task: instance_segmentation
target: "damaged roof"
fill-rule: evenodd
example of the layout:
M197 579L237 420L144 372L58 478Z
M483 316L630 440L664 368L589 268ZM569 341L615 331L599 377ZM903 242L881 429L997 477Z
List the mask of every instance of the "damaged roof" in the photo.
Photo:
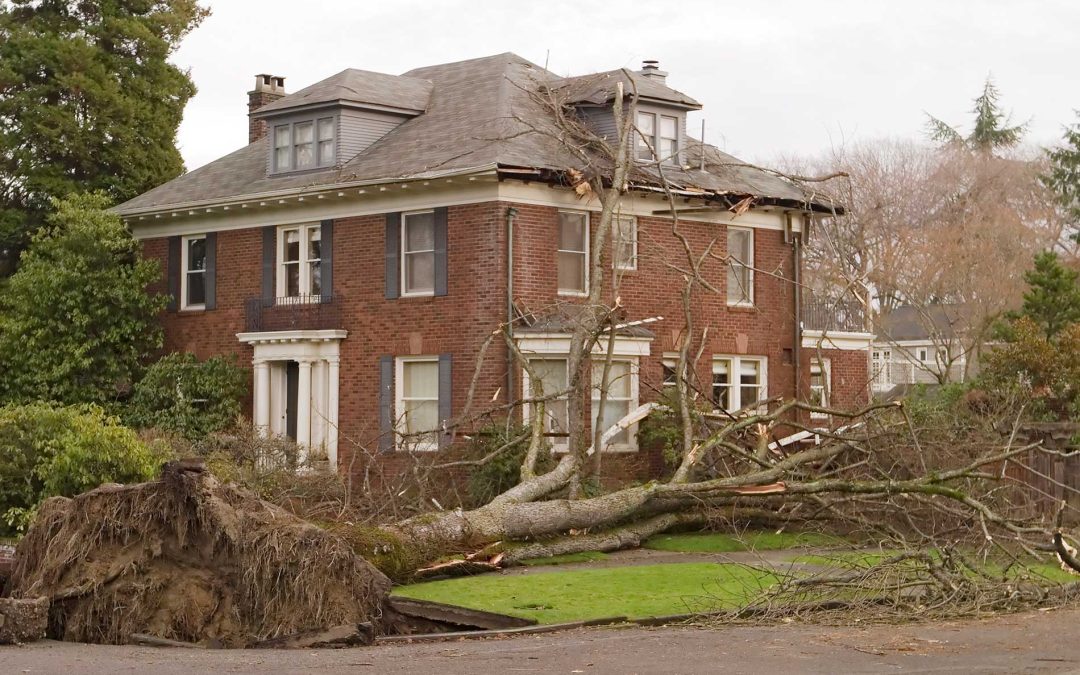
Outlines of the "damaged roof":
M532 130L547 123L548 113L530 92L567 81L511 52L482 58L415 69L398 76L349 69L262 108L259 112L282 110L297 104L313 105L340 100L393 107L414 106L425 111L407 120L353 157L340 157L341 165L328 170L272 176L267 174L268 140L267 136L119 205L116 212L126 215L250 198L285 190L330 188L356 183L418 179L514 166L559 173L580 163L554 137ZM701 142L688 138L688 164L697 168L664 167L666 180L691 192L780 200L824 208L825 200L810 197L796 184L705 145L706 169L700 170ZM698 106L692 99L645 77L636 77L644 91L663 95L654 85L684 97L683 105ZM596 77L573 78L578 86Z
M625 69L619 69L601 73L558 79L548 85L552 90L564 90L568 102L601 105L613 100L616 95L616 83L623 83L625 93L635 92L641 98L673 103L692 109L701 109L701 104L689 96L664 84L660 79Z

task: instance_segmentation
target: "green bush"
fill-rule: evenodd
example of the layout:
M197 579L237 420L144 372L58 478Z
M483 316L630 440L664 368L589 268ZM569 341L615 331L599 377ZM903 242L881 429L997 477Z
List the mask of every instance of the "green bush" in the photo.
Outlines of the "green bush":
M231 359L216 356L201 362L191 353L174 353L166 356L148 368L145 375L136 385L125 415L125 422L140 428L153 428L175 433L191 441L202 439L212 433L231 428L240 414L240 400L247 392L247 373Z
M121 425L119 419L107 415L98 407L89 405L65 407L41 403L0 407L0 535L21 531L32 517L34 510L41 501L52 496L72 496L109 482L139 482L154 478L164 458L141 441L132 430Z
M468 491L473 504L478 505L486 504L495 497L518 484L520 480L520 470L529 446L528 428L523 426L512 426L508 428L504 425L494 424L481 430L471 441L467 453L469 458L479 459L502 447L516 438L525 438L514 443L486 463L473 469L469 476ZM549 449L544 449L538 458L536 472L541 475L552 469L555 463Z

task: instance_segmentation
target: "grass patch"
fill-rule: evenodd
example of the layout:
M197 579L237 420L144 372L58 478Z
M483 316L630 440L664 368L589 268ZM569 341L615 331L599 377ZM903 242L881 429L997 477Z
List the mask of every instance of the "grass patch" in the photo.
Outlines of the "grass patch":
M714 553L775 550L794 548L847 546L851 544L838 537L810 532L748 531L738 535L719 533L684 533L657 535L646 541L643 547L655 550L678 552L705 552Z
M566 571L511 576L487 575L429 582L400 587L393 591L396 595L457 605L533 619L541 623L554 623L619 616L634 618L738 607L775 582L775 576L739 565L704 563L669 564Z
M1027 579L1038 582L1067 583L1080 581L1080 577L1064 570L1059 565L1049 562L1029 562L1007 565L992 560L981 566L981 571L991 576L1002 576L1011 580ZM827 555L813 554L799 556L793 559L793 563L802 563L841 568L869 569L901 554L899 550L885 550L883 551L865 551L839 552ZM941 554L936 550L931 550L930 555L936 559ZM916 561L906 561L905 564L916 565Z
M598 551L588 551L576 553L559 555L543 558L537 558L520 560L520 564L526 566L543 566L590 562L604 560L609 557L606 553Z

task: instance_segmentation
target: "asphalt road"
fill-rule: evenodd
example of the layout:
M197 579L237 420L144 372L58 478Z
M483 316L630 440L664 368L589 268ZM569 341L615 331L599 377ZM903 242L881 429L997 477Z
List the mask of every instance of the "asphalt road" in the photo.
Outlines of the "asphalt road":
M781 673L1080 673L1080 609L1025 613L979 620L922 624L839 627L794 625L717 628L596 628L514 638L417 644L401 644L339 650L202 650L90 645L45 641L24 646L0 647L0 673L148 673L155 675L190 673L430 673L439 675L520 673L617 674Z

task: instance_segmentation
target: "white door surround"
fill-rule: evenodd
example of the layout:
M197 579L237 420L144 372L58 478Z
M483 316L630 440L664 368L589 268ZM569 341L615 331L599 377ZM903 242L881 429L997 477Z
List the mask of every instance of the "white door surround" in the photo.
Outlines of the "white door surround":
M340 359L340 342L348 335L346 330L292 330L236 334L239 341L253 346L254 387L253 396L253 419L256 429L263 435L285 436L286 430L286 364L291 361L298 363L296 426L296 440L301 452L301 462L311 456L326 456L332 469L337 468Z

